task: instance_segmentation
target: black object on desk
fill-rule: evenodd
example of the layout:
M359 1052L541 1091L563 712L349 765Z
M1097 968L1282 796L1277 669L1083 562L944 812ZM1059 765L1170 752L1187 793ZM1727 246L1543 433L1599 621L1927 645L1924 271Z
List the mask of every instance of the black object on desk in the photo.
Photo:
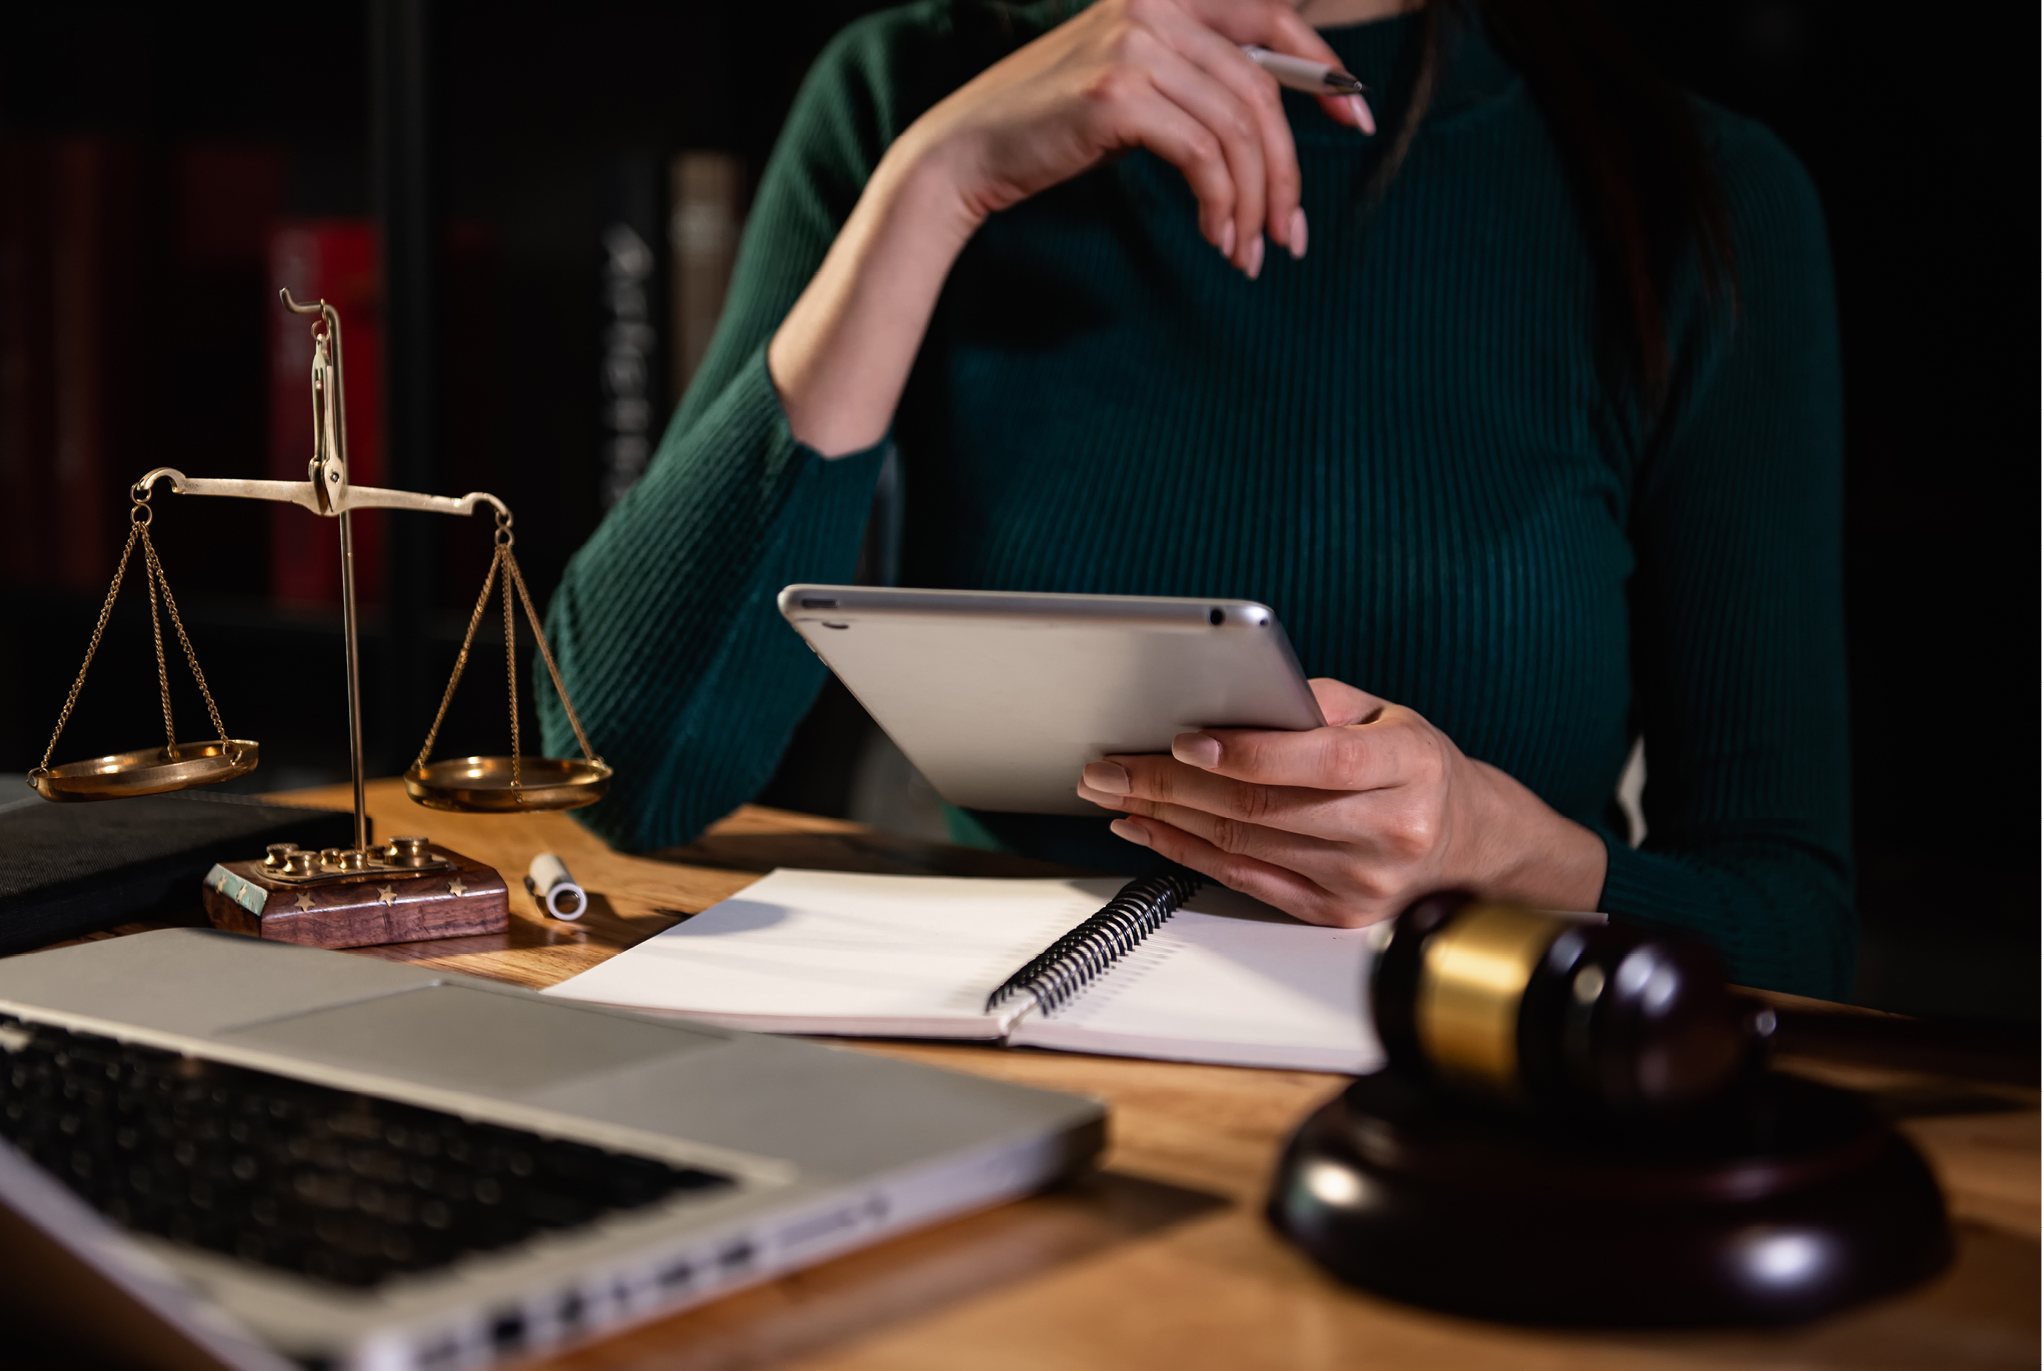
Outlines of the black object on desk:
M1762 1069L1774 1011L1729 994L1713 957L1699 945L1445 892L1407 908L1371 973L1370 1004L1390 1064L1311 1116L1288 1143L1268 1205L1272 1223L1340 1277L1398 1299L1480 1317L1586 1327L1778 1325L1813 1318L1914 1284L1944 1267L1952 1252L1941 1195L1922 1158L1857 1095Z
M1310 1119L1289 1146L1271 1206L1277 1225L1342 1278L1411 1303L1512 1322L1601 1327L1682 1327L1781 1324L1813 1318L1913 1284L1946 1265L1951 1251L1940 1196L1923 1160L1855 1095L1789 1076L1766 1074L1700 1119L1638 1136L1605 1130L1542 1128L1454 1102L1391 1071L1364 1078Z
M312 850L353 844L353 817L347 813L280 805L246 796L185 791L97 805L51 805L30 794L23 802L0 805L0 952L16 951L128 922L200 907L201 880L216 862L242 857L273 843L291 842Z
M344 1286L368 1290L402 1274L440 1270L467 1255L510 1247L542 1231L574 1229L657 1202L673 1192L728 1188L733 1178L308 1082L0 1015L0 1042L9 1070L0 1083L0 1136L115 1222L137 1231Z

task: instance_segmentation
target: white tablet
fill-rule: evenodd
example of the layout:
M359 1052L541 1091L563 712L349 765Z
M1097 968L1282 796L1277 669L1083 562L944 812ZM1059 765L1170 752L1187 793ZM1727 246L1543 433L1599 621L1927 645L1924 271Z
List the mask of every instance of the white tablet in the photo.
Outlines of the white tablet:
M781 612L943 797L960 807L1009 812L1100 815L1106 813L1074 794L1084 765L1109 753L1167 753L1174 734L1210 727L1316 728L1324 721L1280 623L1268 606L1242 600L956 591L791 584L777 598Z

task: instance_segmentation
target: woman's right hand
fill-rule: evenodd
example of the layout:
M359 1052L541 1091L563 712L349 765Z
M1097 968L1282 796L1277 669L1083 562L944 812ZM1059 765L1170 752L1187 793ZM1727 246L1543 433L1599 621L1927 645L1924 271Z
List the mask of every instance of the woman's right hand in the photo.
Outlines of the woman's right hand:
M886 432L950 265L986 216L1084 172L1116 152L1145 147L1181 169L1196 197L1203 236L1250 278L1260 274L1267 236L1302 257L1308 240L1296 153L1274 79L1246 58L1239 45L1250 44L1338 66L1338 58L1286 0L1104 0L992 66L918 118L888 149L819 270L772 340L768 361L794 435L828 455L866 448ZM1320 102L1332 118L1359 129L1367 125L1358 101L1333 96Z
M1262 269L1264 234L1301 257L1307 238L1296 153L1275 80L1244 56L1240 45L1253 44L1338 67L1340 60L1286 0L1105 0L994 65L930 110L901 138L904 154L931 159L944 168L975 221L1077 175L1117 152L1143 146L1179 168L1196 196L1203 235L1251 278ZM1331 118L1361 128L1358 102L1332 96L1321 101Z

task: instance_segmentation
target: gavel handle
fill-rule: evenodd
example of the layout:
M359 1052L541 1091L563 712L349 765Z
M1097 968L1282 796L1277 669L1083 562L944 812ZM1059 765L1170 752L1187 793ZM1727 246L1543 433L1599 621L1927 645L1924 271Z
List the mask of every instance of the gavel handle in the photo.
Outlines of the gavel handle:
M1776 1024L1768 1044L1774 1054L1924 1073L2034 1088L2042 1083L2042 1055L2034 1029L1972 1020L1918 1018L1842 1007L1826 1008L1804 1007L1788 998L1747 994L1739 995L1757 1008L1771 1009Z

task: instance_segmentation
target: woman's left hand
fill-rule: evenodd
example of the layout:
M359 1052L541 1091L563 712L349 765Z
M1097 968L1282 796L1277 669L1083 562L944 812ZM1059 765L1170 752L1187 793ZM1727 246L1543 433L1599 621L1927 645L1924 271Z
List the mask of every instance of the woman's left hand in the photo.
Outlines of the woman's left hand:
M1423 892L1453 886L1546 908L1592 910L1601 897L1608 853L1600 836L1554 811L1523 785L1494 766L1468 759L1448 737L1415 712L1328 678L1310 682L1328 726L1304 732L1216 729L1177 736L1170 756L1119 755L1086 766L1078 795L1122 815L1112 832L1310 923L1356 928L1390 917Z

